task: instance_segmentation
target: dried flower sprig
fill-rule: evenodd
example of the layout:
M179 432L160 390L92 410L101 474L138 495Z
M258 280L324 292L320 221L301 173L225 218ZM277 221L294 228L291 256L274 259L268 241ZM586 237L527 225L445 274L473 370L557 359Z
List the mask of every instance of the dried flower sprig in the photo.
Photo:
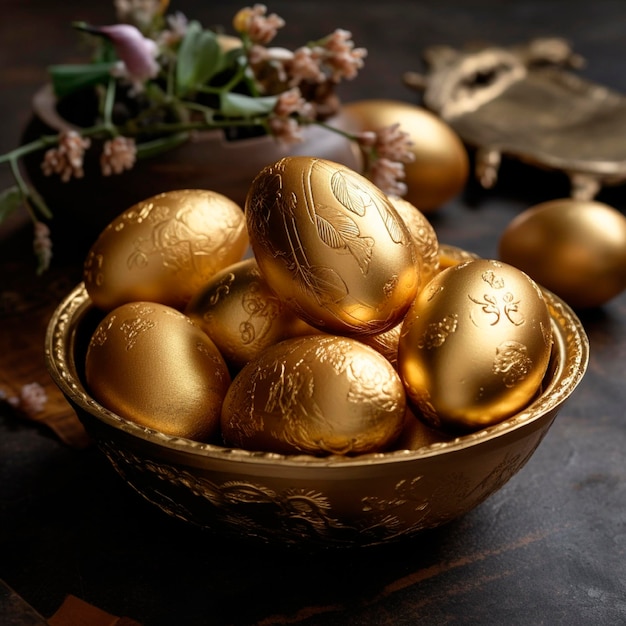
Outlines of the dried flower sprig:
M334 88L343 80L352 80L364 66L367 50L355 47L350 31L339 29L325 37L294 50L269 46L286 22L261 3L240 9L232 19L236 36L225 36L203 28L200 23L181 14L165 15L170 0L115 0L117 24L102 26L74 23L75 28L89 37L94 44L94 56L88 64L51 66L50 75L58 99L88 88L99 94L99 114L92 126L41 137L0 156L0 163L9 163L16 185L0 194L0 223L19 206L25 205L34 223L34 245L39 274L48 268L52 255L52 242L45 222L53 216L42 198L21 176L19 160L30 152L43 151L42 171L47 176L59 176L64 183L83 176L84 153L92 148L94 138L101 140L100 168L105 177L131 170L137 160L181 144L197 131L218 128L254 129L286 144L303 141L303 128L314 123L342 136L359 147L364 156L365 174L387 194L404 195L404 165L413 159L408 135L395 126L374 132L349 133L326 122L341 107Z

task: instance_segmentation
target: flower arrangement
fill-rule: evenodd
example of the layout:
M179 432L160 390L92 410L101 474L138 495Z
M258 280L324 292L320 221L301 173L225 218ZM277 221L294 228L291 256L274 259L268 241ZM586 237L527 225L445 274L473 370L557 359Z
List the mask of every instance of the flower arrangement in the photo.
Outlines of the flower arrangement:
M225 35L206 28L181 13L167 14L169 0L115 0L116 24L96 27L79 21L72 25L93 44L93 57L85 64L50 66L49 71L55 94L60 99L85 89L97 94L98 110L94 124L53 135L45 135L0 156L0 162L10 166L16 184L0 194L0 222L20 206L25 206L34 224L33 246L39 274L48 268L52 257L52 243L47 221L53 217L44 200L21 174L19 163L23 156L38 151L43 152L41 167L45 176L59 176L64 183L83 176L83 158L95 138L101 140L100 168L103 176L112 176L133 168L136 161L182 144L199 131L221 127L230 133L267 134L286 144L303 141L302 128L314 124L343 135L361 149L365 175L388 194L405 195L404 165L414 158L409 137L397 124L382 129L351 134L326 123L341 107L334 88L343 80L352 80L364 64L367 50L355 47L350 31L338 29L329 35L294 50L269 45L286 22L261 4L240 8L231 22L236 35Z

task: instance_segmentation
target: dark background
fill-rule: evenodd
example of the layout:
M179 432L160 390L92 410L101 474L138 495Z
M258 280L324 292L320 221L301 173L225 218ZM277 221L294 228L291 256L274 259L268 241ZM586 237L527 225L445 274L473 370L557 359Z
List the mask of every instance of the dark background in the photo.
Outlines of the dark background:
M580 313L591 342L589 372L530 461L504 488L467 516L410 541L385 548L316 553L286 551L223 540L169 518L130 491L95 448L80 450L64 445L47 429L18 419L11 411L0 407L0 578L45 618L53 614L69 593L113 614L131 617L146 625L394 624L626 624L626 434L624 361L626 354L626 293L598 309ZM287 22L275 44L293 47L342 27L352 32L356 45L369 49L364 71L340 90L343 101L382 97L418 103L418 96L401 84L404 71L421 69L421 50L435 43L461 47L475 39L503 45L522 43L536 36L562 36L588 61L581 75L626 93L626 3L615 1L574 2L553 0L513 2L479 1L398 2L296 0L266 3ZM0 152L15 146L30 115L29 100L45 79L48 64L85 60L69 22L113 23L115 17L110 3L0 0ZM568 194L566 183L560 176L505 162L497 188L482 192L472 185L431 217L440 240L493 258L500 233L518 212L536 203ZM0 228L0 289L16 288L14 243L23 237L23 214ZM240 3L186 0L169 5L206 25L224 24L227 28ZM50 292L50 283L62 276L70 286L77 275L77 267L56 268L49 277L33 279L26 259L20 286L31 294ZM624 211L626 187L605 190L598 198ZM0 188L12 182L6 167L0 167Z

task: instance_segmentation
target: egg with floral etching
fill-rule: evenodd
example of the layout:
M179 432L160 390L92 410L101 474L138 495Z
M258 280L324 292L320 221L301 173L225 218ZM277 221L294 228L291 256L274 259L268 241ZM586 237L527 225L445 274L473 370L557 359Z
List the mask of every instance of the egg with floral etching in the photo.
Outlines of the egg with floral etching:
M295 315L276 295L267 285L254 258L248 258L217 272L191 300L184 311L214 342L232 370L236 371L267 348L289 337L319 332Z
M85 374L87 385L94 398L104 407L125 419L171 436L183 437L206 442L217 435L222 402L231 380L226 364L214 343L186 315L168 306L151 302L138 302L121 305L110 312L97 327L91 338L86 355Z
M421 284L421 260L408 228L386 195L368 179L347 167L328 160L310 157L286 157L264 168L253 180L245 204L246 222L252 250L261 270L271 289L306 322L325 332L344 334L384 332L399 322L407 311Z
M495 424L523 409L539 391L551 355L552 337L550 313L542 292L536 283L518 268L494 260L476 259L445 269L432 279L417 297L402 326L398 349L398 369L410 400L418 415L431 426L445 430L466 432Z
M346 455L384 451L397 439L403 428L406 405L406 395L400 378L386 359L373 349L356 340L335 335L319 334L285 340L269 348L246 365L233 380L222 406L221 425L222 435L226 444L243 449L285 454Z
M435 229L425 214L409 201L403 198L396 196L389 196L389 199L407 226L413 238L422 262L422 281L424 285L440 270L439 243Z
M101 233L90 249L84 263L83 276L86 289L95 305L107 311L127 302L147 300L161 303L182 310L197 291L219 270L242 259L248 247L248 240L243 209L227 197L214 191L197 189L186 189L160 193L134 205L115 218Z

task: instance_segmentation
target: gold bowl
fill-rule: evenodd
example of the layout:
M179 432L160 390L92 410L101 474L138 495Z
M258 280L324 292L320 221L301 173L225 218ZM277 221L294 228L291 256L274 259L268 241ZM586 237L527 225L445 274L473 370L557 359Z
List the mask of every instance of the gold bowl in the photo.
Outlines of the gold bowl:
M581 381L588 363L589 343L582 325L569 306L551 292L544 292L551 316L554 340L549 369L534 400L522 411L503 422L470 434L433 443L417 438L411 448L351 457L288 456L247 451L171 437L125 420L97 403L85 388L83 367L87 344L102 315L91 302L82 282L65 297L51 317L45 339L46 363L51 376L78 415L85 428L124 480L146 499L172 516L225 535L253 537L267 543L314 546L372 546L407 538L462 516L499 489L525 465L547 432L560 409Z

